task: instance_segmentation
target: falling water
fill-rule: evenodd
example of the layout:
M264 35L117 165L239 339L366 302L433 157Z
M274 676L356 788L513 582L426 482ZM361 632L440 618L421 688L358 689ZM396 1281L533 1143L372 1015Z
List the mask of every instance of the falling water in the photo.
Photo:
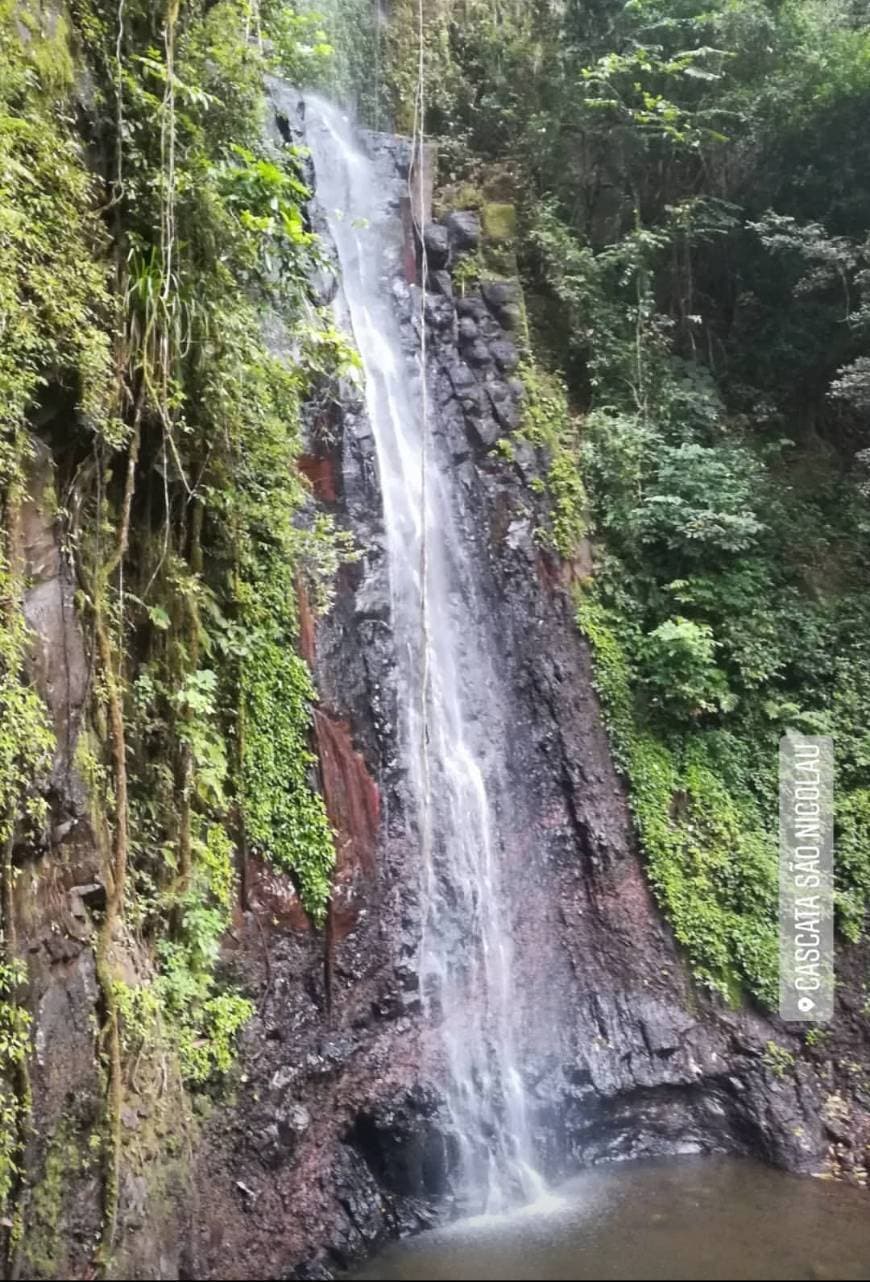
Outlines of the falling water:
M511 789L503 765L508 734L479 579L479 551L460 535L462 500L455 469L423 411L419 359L405 355L391 290L402 235L398 215L385 196L383 178L340 111L321 100L309 99L307 132L316 170L318 198L325 210L340 262L346 317L362 359L368 414L376 441L388 549L393 630L399 659L396 677L404 722L400 731L417 807L423 862L423 932L419 979L427 1016L440 1033L448 1070L447 1094L460 1156L460 1193L469 1209L497 1212L538 1195L543 1188L535 1169L515 1028L510 904L500 867L501 847L497 817L508 812Z

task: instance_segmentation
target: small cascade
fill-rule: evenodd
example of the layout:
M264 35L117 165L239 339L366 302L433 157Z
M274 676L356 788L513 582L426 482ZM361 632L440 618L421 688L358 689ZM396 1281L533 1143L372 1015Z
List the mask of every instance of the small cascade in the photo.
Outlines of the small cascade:
M307 135L315 166L318 198L325 211L340 263L344 315L362 359L368 415L376 442L389 561L392 625L398 658L398 705L401 709L400 747L410 772L423 858L423 923L419 976L425 1014L438 1036L459 1165L459 1196L468 1211L494 1213L537 1197L544 1189L537 1173L517 1036L510 895L501 867L500 818L509 813L511 791L504 765L504 745L512 732L491 654L476 549L460 532L461 497L455 467L430 423L424 424L419 361L404 351L391 290L401 256L402 232L398 213L385 197L384 184L362 142L337 107L315 98L307 99Z

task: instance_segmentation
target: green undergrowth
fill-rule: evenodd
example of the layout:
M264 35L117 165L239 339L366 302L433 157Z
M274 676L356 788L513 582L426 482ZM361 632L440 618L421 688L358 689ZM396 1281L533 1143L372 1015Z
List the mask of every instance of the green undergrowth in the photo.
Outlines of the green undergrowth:
M19 999L24 974L22 964L6 954L0 961L0 1123L0 1207L8 1207L20 1173L20 1156L23 1128L27 1125L29 1101L20 1076L30 1049L30 1015ZM14 1214L10 1231L20 1235L21 1225ZM5 934L0 939L5 951L7 940Z
M330 891L335 849L321 797L310 788L310 777L317 761L310 745L307 711L315 696L306 663L279 641L265 640L244 659L241 690L246 725L268 727L268 734L248 735L243 770L245 816L249 839L267 850L277 866L297 877L304 902L318 922L323 918Z
M566 561L576 555L587 528L587 498L581 474L577 466L577 452L579 441L579 419L570 409L567 389L562 379L527 359L521 365L519 371L525 394L523 418L519 428L509 439L523 441L541 450L547 461L545 475L532 485L549 495L550 503L547 526L542 532L543 540Z
M20 479L28 415L51 380L74 392L82 415L107 430L109 360L107 265L101 253L106 241L96 208L97 186L87 166L82 139L75 130L71 110L75 73L69 20L61 8L55 17L44 15L40 5L4 0L0 3L0 63L4 71L0 87L0 313L5 321L0 351L0 481L5 487Z
M190 890L172 900L171 909L177 916L177 924L171 935L158 941L156 949L157 974L151 983L132 985L116 979L115 988L122 1024L122 1041L130 1060L146 1052L178 1055L181 1077L191 1086L204 1085L233 1067L236 1037L253 1012L251 1001L222 982L217 971L222 939L231 921L236 889L235 853L224 828L214 823L198 838Z
M709 436L703 417L716 409L708 386L691 384L671 390L680 411L669 428L665 398L655 419L603 411L588 417L577 461L588 486L597 544L597 576L578 596L578 620L594 649L598 686L619 765L625 773L652 884L700 981L735 1001L743 991L771 1007L777 1002L778 803L778 740L789 731L834 735L838 766L836 908L840 933L850 941L861 937L870 896L865 720L870 700L869 612L860 586L862 499L818 450L811 469L777 447L729 443L714 412L718 433ZM814 582L815 564L837 566L824 588Z
M642 713L637 704L637 673L630 662L623 637L628 621L602 604L594 587L578 592L577 622L594 647L596 686L601 697L617 763L630 782L632 807L652 883L700 982L736 1001L745 985L758 998L772 1006L777 993L777 939L774 914L778 882L777 833L778 797L772 763L776 763L778 736L773 731L758 746L743 728L669 732Z
M870 697L870 658L866 637L870 616L857 580L858 563L839 541L855 516L855 498L840 480L817 459L810 492L796 484L783 504L775 497L760 459L732 457L720 446L682 452L681 470L670 471L666 450L638 421L630 428L611 419L588 429L581 456L600 535L609 528L607 551L599 544L597 577L578 596L578 622L594 647L596 678L618 763L629 779L632 804L652 883L701 982L734 1000L744 991L772 1007L777 1000L778 804L778 739L789 730L834 736L838 761L836 906L839 929L848 940L860 938L870 897L865 717ZM808 591L804 575L806 544L796 530L802 513L824 534L815 551L839 546L837 578L826 592ZM794 537L788 558L776 559L775 546ZM748 476L757 487L751 506L744 490ZM631 513L615 514L631 494ZM733 487L735 508L727 510L729 487ZM612 451L618 452L622 466L613 466Z

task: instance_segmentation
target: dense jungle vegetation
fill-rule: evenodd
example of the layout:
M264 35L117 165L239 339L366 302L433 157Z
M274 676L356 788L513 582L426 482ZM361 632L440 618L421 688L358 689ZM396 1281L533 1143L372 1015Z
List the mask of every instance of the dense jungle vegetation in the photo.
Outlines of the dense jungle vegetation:
M1 1214L14 1189L28 1106L28 1016L19 1000L23 970L16 959L15 892L20 851L46 846L55 800L48 782L53 744L45 710L23 673L29 635L22 618L21 520L40 447L51 451L58 526L91 661L89 705L73 763L88 787L107 897L96 947L108 1103L104 1133L94 1137L106 1168L106 1249L111 1248L116 1203L123 1062L170 1051L188 1085L203 1084L226 1067L251 1004L218 976L219 945L237 896L234 848L258 850L291 874L314 921L324 917L334 856L331 830L312 775L310 674L296 650L298 596L325 605L336 566L349 549L324 517L303 519L308 490L297 468L302 404L328 406L333 379L355 359L307 295L319 248L303 221L304 188L297 151L266 132L265 73L317 64L327 50L307 37L313 23L282 5L243 0L44 4L3 0L0 7L0 563L4 623L0 630L0 844L3 851L3 954L0 963L0 1216L15 1254L17 1226ZM118 962L131 946L151 958L134 984Z
M538 366L564 378L576 416L566 435L573 473L584 485L596 573L577 592L578 621L595 649L598 682L619 761L629 780L637 823L653 884L700 981L735 999L746 992L768 1004L776 1002L777 741L787 728L835 736L837 759L837 902L840 933L854 941L864 929L870 891L870 602L867 595L870 374L870 145L865 125L870 107L870 10L864 0L469 0L427 6L428 133L439 141L440 181L465 203L513 200L519 211L518 245ZM381 33L380 77L366 79L360 105L371 121L395 118L408 129L415 77L416 6L397 0ZM341 54L349 0L334 0L332 14L339 69L352 78L353 56ZM558 460L564 494L565 453Z

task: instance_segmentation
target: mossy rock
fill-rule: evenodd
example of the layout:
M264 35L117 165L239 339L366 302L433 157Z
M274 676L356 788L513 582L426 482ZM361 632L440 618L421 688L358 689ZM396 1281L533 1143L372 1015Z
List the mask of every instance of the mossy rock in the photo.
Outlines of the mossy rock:
M500 243L485 239L481 255L484 271L487 279L511 280L518 277L518 265L515 253L512 246L508 243Z
M446 185L439 190L436 196L434 208L436 217L442 218L452 210L459 209L472 210L478 212L482 210L486 203L483 193L479 187L470 182L459 182Z
M481 218L484 235L487 240L499 243L512 242L516 239L517 226L516 209L513 204L492 202L484 205L481 210Z

